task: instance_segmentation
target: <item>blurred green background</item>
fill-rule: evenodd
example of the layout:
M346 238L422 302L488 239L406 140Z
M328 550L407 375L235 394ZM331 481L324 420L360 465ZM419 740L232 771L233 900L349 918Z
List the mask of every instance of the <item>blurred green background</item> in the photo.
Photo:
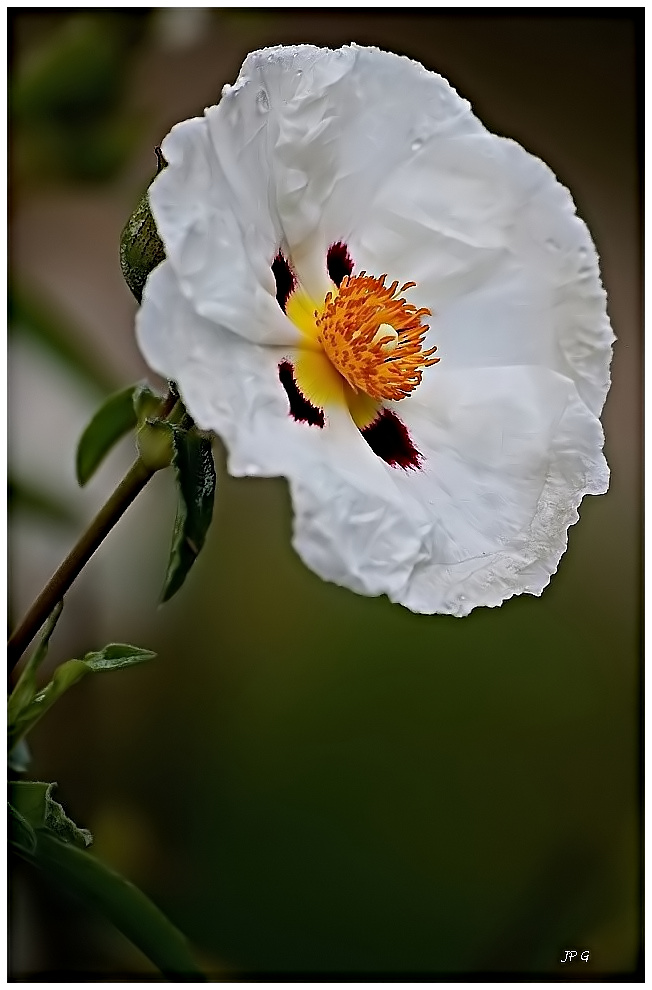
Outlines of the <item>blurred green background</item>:
M153 648L160 658L145 667L85 681L68 694L32 734L33 777L60 782L58 796L79 824L95 832L97 853L140 885L188 936L214 979L310 974L425 978L498 973L553 978L634 977L640 950L641 433L640 168L637 106L643 21L634 14L514 16L467 13L164 8L138 11L14 11L10 20L12 342L9 361L11 500L11 615L18 619L130 461L134 451L126 441L82 493L74 482L74 446L90 414L109 391L148 375L132 337L135 304L119 274L119 232L155 168L154 148L173 124L215 102L250 50L276 43L373 44L409 55L447 76L489 128L514 138L547 162L570 189L597 242L617 343L604 422L613 483L607 497L586 500L557 575L541 599L522 597L466 618L426 617L322 583L303 566L290 547L291 512L284 480L229 479L219 445L217 512L205 551L182 592L160 611L157 606L175 510L172 479L160 474L121 522L73 589L51 649L50 665L115 639ZM17 979L150 978L151 966L131 945L87 909L22 866L13 872L11 966ZM560 965L566 949L590 950L590 962Z

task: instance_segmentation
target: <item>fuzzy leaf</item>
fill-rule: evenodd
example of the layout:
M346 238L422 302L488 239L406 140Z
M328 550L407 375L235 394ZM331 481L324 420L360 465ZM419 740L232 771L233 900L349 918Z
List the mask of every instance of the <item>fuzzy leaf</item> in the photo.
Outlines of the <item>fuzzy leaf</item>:
M109 644L100 651L87 653L80 662L86 665L91 672L120 669L141 663L156 657L154 652L127 644Z
M61 886L101 912L171 980L203 981L204 977L198 969L189 951L185 938L150 900L136 887L87 851L92 838L87 830L78 828L52 796L55 785L41 782L18 782L10 785L10 838L13 846L20 855L52 876Z
M176 475L179 497L172 544L161 601L166 602L179 590L203 546L213 513L216 477L210 441L200 435L193 429L187 431L176 428L174 432L174 454L173 463Z
M10 713L8 731L10 747L14 747L19 741L41 718L68 689L88 674L125 668L154 658L156 653L126 644L109 644L101 651L88 653L81 659L72 659L60 665L55 671L51 680L44 688L30 695L29 703L23 705L20 711L13 711L12 704L13 694L10 700Z
M92 843L92 836L88 830L79 828L66 814L63 808L52 796L57 784L32 781L17 781L10 784L9 792L11 805L33 830L49 830L62 842L69 843L85 848Z

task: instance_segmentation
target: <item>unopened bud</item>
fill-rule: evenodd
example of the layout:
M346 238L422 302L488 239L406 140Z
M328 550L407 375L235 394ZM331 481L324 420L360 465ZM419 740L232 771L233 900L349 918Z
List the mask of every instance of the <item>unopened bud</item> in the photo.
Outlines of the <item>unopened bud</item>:
M136 433L136 441L140 459L147 468L154 472L166 468L172 463L174 452L173 430L169 423L146 420Z
M143 290L148 276L165 258L165 252L150 208L148 191L146 191L121 233L120 248L120 262L123 275L131 291L140 304ZM159 148L156 151L158 165L156 175L158 175L167 164Z
M142 426L148 418L156 418L161 406L162 400L162 396L153 391L146 383L139 383L134 389L132 397L133 405L138 425Z

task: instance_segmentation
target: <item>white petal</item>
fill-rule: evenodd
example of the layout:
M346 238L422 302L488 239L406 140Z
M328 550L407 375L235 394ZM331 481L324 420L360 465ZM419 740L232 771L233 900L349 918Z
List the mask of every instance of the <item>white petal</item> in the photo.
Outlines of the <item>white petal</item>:
M276 286L270 266L278 247L278 239L269 219L269 209L261 210L258 219L238 217L229 187L211 145L206 119L196 118L176 125L161 146L168 165L150 187L150 203L169 263L174 270L180 287L198 314L231 331L252 340L274 343L291 343L299 338L296 329L283 313L276 300ZM252 191L251 207L255 210Z
M136 324L139 345L150 366L161 375L175 381L188 408L200 428L217 432L222 436L232 452L229 469L235 475L275 475L284 473L288 464L305 452L299 447L305 436L288 415L287 397L278 379L278 363L293 350L253 344L234 334L216 327L214 323L198 315L180 289L170 263L164 262L149 276Z
M394 405L425 461L417 472L385 466L386 484L377 483L374 510L366 516L359 511L359 491L354 484L344 488L340 475L309 472L292 485L296 515L295 546L305 561L322 577L373 595L380 591L416 612L465 615L478 605L495 606L517 593L542 594L566 547L568 527L578 520L578 507L584 494L602 494L608 487L608 470L601 452L603 437L599 421L589 412L569 380L543 369L506 368L455 373L442 376L428 403L405 400ZM421 533L421 547L411 549L412 561L406 582L397 590L395 563L408 519ZM403 492L398 513L394 496L395 485Z
M176 382L198 425L221 433L229 450L229 470L235 474L285 475L290 483L295 512L294 544L304 561L321 576L366 594L385 594L417 612L464 615L477 605L496 605L518 592L541 593L557 566L583 494L604 492L609 482L598 415L608 387L612 335L592 241L568 194L545 166L510 141L490 135L444 80L403 58L354 46L336 52L304 46L260 51L248 57L236 84L205 117L176 127L162 148L171 165L155 180L150 199L169 259L149 278L137 324L140 344L151 366ZM305 287L318 299L328 286L325 258L330 243L345 240L359 270L417 283L409 301L433 310L428 345L437 343L440 363L426 370L421 386L394 407L424 458L419 471L391 467L374 454L342 405L328 409L324 429L293 421L278 371L281 360L297 360L299 336L276 302L271 263L279 246L290 257Z
M262 50L249 55L234 86L225 88L220 105L207 109L205 120L189 121L174 128L162 147L170 166L155 181L150 195L154 214L185 293L200 301L200 313L252 339L262 339L258 330L236 328L229 309L228 324L219 311L231 273L240 280L246 266L269 296L275 293L269 267L279 245L289 253L305 287L314 297L322 297L329 288L325 262L327 248L335 241L349 239L387 175L412 153L412 148L436 134L446 141L449 136L484 131L468 106L442 77L403 57L354 45L335 51L306 46ZM234 240L246 243L246 256L228 257Z
M174 129L163 146L170 164L151 189L152 206L182 289L202 316L252 340L282 344L295 343L296 333L277 306L270 264L280 244L290 255L307 289L318 299L328 289L324 258L329 245L338 239L348 242L358 269L418 283L410 299L433 310L431 338L450 367L519 364L544 365L572 377L588 407L598 414L607 391L611 333L593 243L569 195L546 166L513 142L489 134L443 78L408 60L381 51L351 46L337 51L302 46L258 51L247 57L235 86L226 88L220 105L209 109L205 119L188 121Z
M290 415L288 397L279 379L278 368L283 360L297 361L301 353L294 348L256 345L228 332L218 331L210 321L198 316L180 290L171 267L166 261L151 274L146 285L142 305L137 317L137 334L140 347L150 366L163 376L175 381L188 408L200 428L218 432L229 446L229 471L235 475L288 475L307 471L320 462L336 463L343 472L355 477L357 466L355 453L349 457L346 438L359 437L361 448L368 449L352 422L344 404L339 416L335 410L330 410L328 428L323 429L296 422ZM359 484L369 490L385 478L384 465L374 456L370 456L367 473ZM343 436L344 448L339 448Z
M422 540L429 521L417 505L413 514L402 510L403 495L385 464L373 454L352 421L346 407L330 410L325 429L295 422L289 413L288 398L278 378L278 365L283 359L297 360L292 348L265 347L249 343L231 333L216 333L211 323L198 316L180 291L170 266L164 263L148 279L137 323L138 342L149 364L163 376L175 379L186 405L201 428L217 431L227 443L229 472L234 475L286 476L290 480L295 512L295 545L307 564L327 578L365 594L398 593L420 555Z
M378 484L373 512L366 516L359 511L357 486L342 487L342 478L327 471L307 474L292 486L296 516L295 545L305 561L322 577L373 595L380 591L416 612L465 615L478 605L495 606L517 593L542 594L566 547L568 527L578 520L578 507L584 494L602 494L608 487L608 470L601 452L603 437L598 420L587 410L570 381L545 370L512 368L450 376L441 389L441 402L430 407L413 403L395 404L425 460L419 472L384 467L390 484ZM419 528L422 545L414 551L406 583L397 590L395 560L402 543L402 527L408 520ZM398 514L393 493L396 484L403 493ZM391 491L392 499L381 505Z
M451 134L474 132L483 128L442 76L426 71L422 65L386 52L354 45L335 51L307 46L271 49L248 56L239 78L254 81L268 102L268 158L275 204L283 232L302 280L314 294L329 286L324 280L324 259L329 244L350 238L379 187L402 161L412 154L412 148L436 133L443 141Z
M322 577L370 595L384 594L418 612L464 615L477 605L495 605L520 592L540 594L555 570L583 494L606 491L609 475L601 452L602 430L567 378L541 368L464 369L430 376L426 387L394 406L425 460L420 470L406 471L388 466L371 451L345 410L330 409L324 430L295 422L288 413L288 399L278 379L278 363L286 357L297 359L292 349L260 347L227 333L216 333L210 323L196 316L176 285L170 267L164 264L150 277L138 325L139 341L148 360L160 373L176 378L182 395L200 427L220 432L229 449L229 471L236 475L285 475L290 481L295 514L294 545L306 563Z
M609 372L614 335L607 315L606 296L601 280L597 253L587 227L577 215L570 192L558 182L550 169L512 140L501 139L513 175L518 177L520 200L510 246L513 257L519 259L528 272L539 272L551 290L555 341L561 355L559 370L574 380L580 395L594 413L599 414L602 409L610 383Z
M573 379L583 400L594 413L600 414L609 384L609 365L614 337L608 319L596 252L585 224L577 216L572 198L547 166L513 142L485 132L429 141L390 175L370 206L365 220L349 244L357 268L391 273L391 278L419 283L410 293L411 301L432 311L430 342L438 345L438 355L448 368L530 364L547 367Z

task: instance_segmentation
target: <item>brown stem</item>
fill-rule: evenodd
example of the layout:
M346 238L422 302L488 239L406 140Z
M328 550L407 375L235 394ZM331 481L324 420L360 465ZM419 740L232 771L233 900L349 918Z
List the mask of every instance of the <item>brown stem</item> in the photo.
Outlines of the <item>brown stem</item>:
M19 626L9 638L7 652L9 673L14 668L38 631L68 590L83 568L119 519L157 470L148 468L139 457L101 509L35 601ZM157 419L165 419L173 413L179 397L175 385L170 381L168 391L157 414Z
M145 466L139 457L135 462L37 598L20 624L8 640L8 669L12 670L42 625L69 588L118 520L151 478L155 472Z

